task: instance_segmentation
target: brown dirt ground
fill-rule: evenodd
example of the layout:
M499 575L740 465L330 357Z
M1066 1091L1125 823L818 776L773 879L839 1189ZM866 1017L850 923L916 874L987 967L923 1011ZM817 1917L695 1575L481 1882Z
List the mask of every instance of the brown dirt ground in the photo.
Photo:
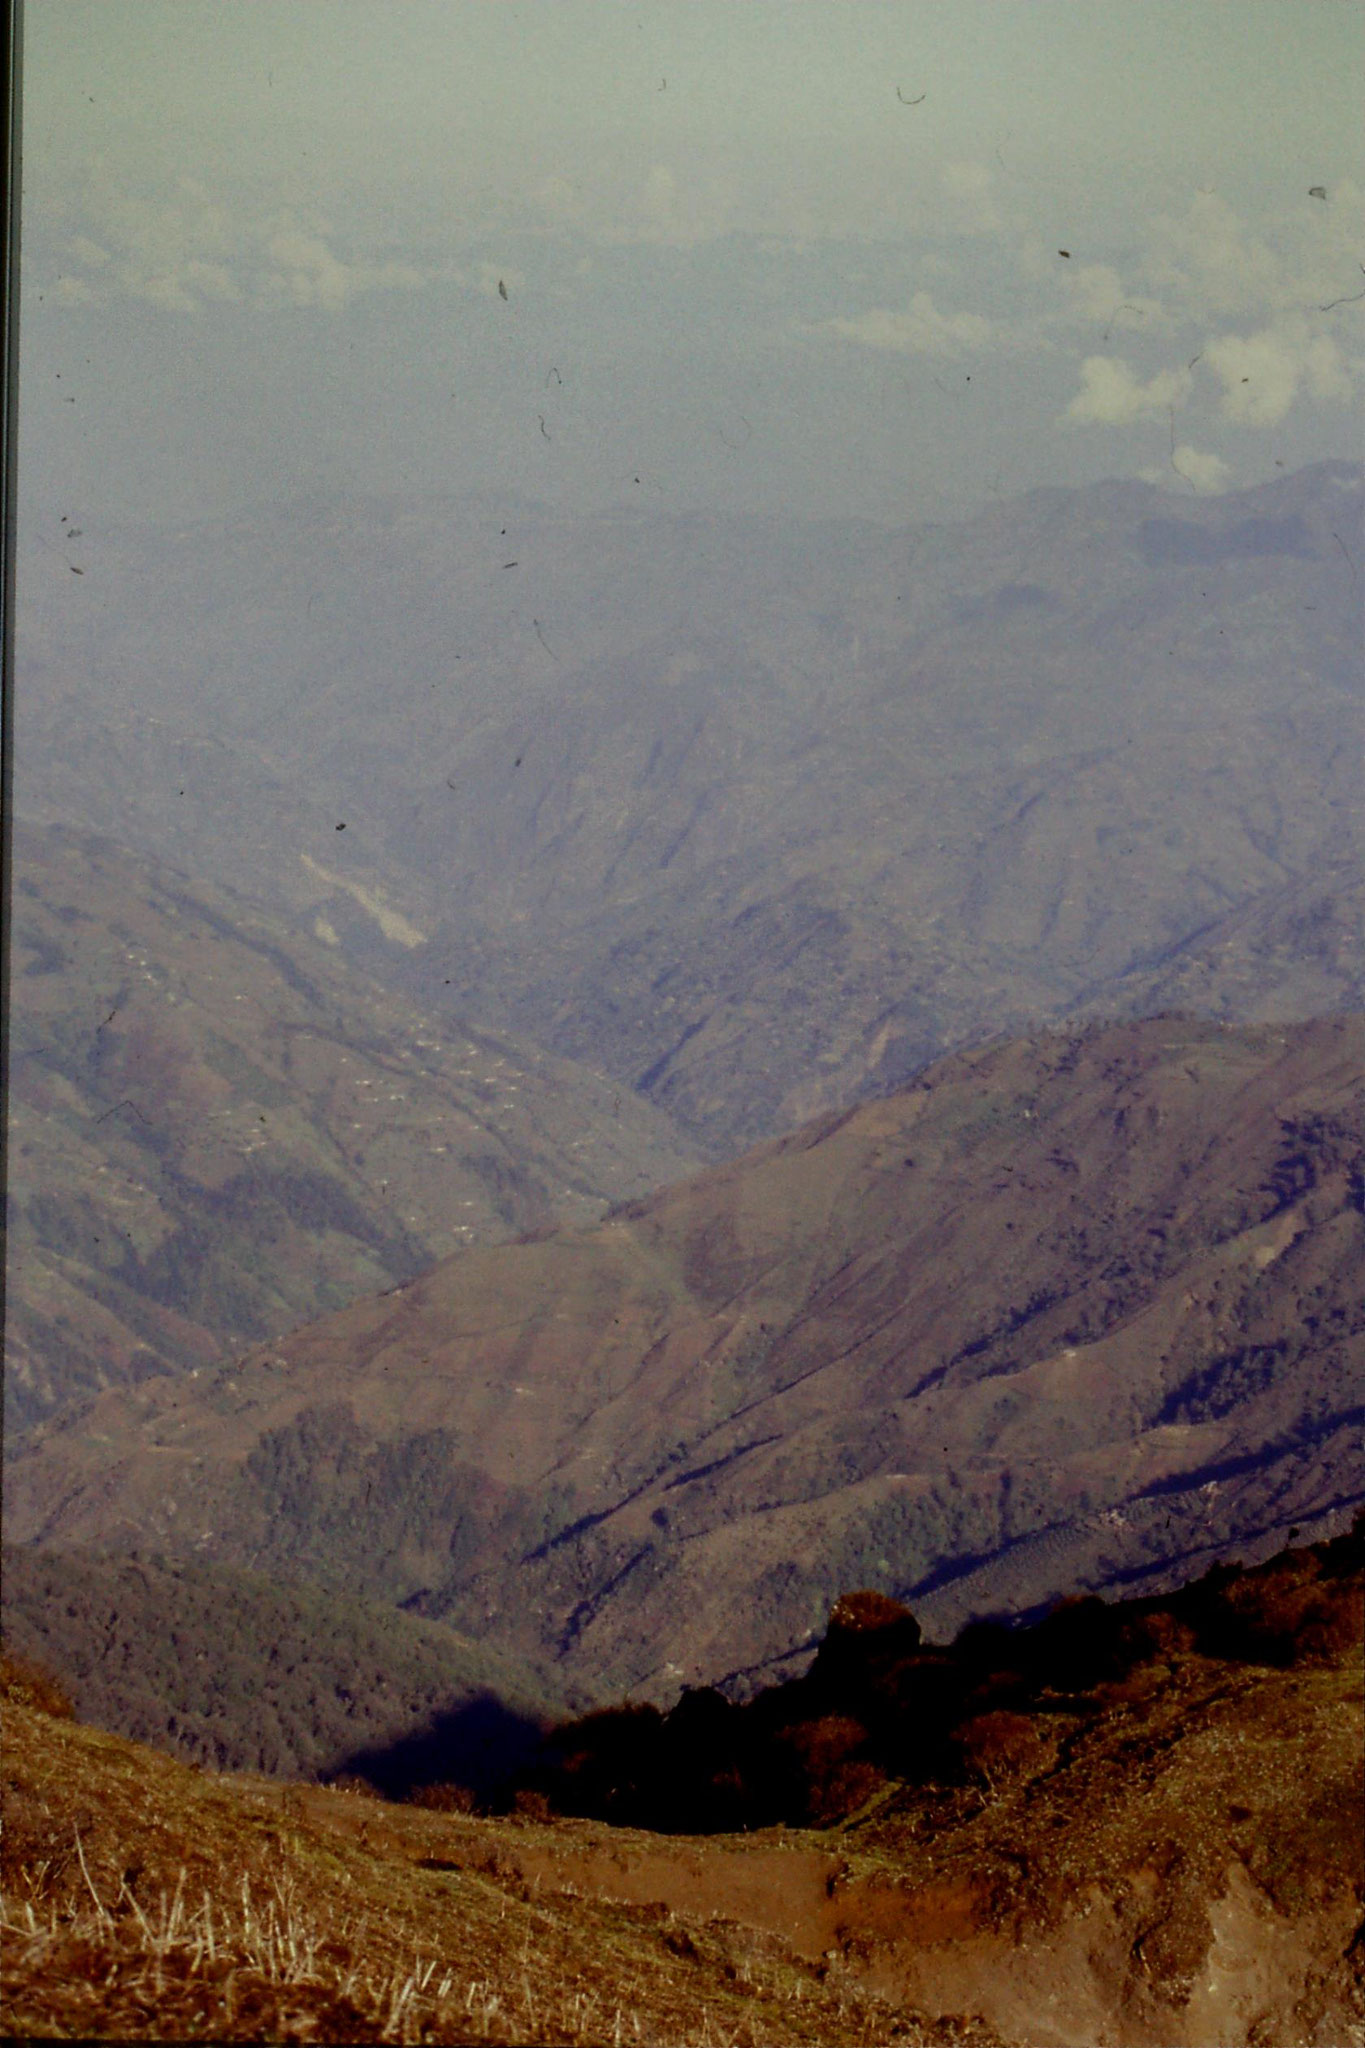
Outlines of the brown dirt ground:
M1365 1875L1360 1664L1355 1654L1334 1667L1272 1671L1186 1656L1112 1688L1096 1718L1057 1714L1054 1734L974 1784L933 1792L894 1785L837 1829L673 1838L582 1821L502 1821L388 1805L351 1793L199 1773L113 1736L5 1703L6 2029L58 2037L708 2043L943 2042L1000 2048L1360 2048L1365 2042Z

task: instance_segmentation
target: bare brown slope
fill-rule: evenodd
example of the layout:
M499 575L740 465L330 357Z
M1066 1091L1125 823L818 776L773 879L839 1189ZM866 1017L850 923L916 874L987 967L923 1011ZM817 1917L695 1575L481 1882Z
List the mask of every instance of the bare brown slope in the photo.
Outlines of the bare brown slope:
M153 1372L211 1362L422 1270L464 1244L495 1242L542 1225L586 1222L614 1202L685 1172L695 1159L659 1113L601 1077L503 1035L436 1018L340 963L335 948L236 896L94 835L19 826L15 859L6 1428L19 1431L75 1396Z
M1028 1606L1063 1588L1159 1583L1223 1548L1320 1520L1365 1493L1360 1434L1365 1335L1361 1020L1239 1030L1165 1018L993 1046L944 1060L910 1089L829 1120L617 1213L595 1229L470 1253L198 1381L112 1394L49 1429L11 1471L6 1510L15 1539L190 1550L403 1600L521 1650L558 1656L583 1683L656 1691L799 1657L842 1587L860 1583L910 1597L936 1633L983 1608Z
M809 1960L799 1946L756 1930L734 1906L756 1890L718 1859L722 1919L698 1904L684 1920L648 1897L627 1903L599 1887L522 1869L558 1832L390 1807L354 1795L198 1772L129 1741L40 1712L22 1675L0 1668L4 1704L3 2023L7 2038L266 2041L598 2044L643 2041L725 2048L897 2042L904 2048L1003 2048L988 2025L925 2022L860 1989L847 1969ZM834 1859L818 1850L789 1858L796 1909L823 1892Z
M1359 1652L1290 1669L1237 1668L1173 1648L1133 1682L1106 1688L1085 1714L1056 1713L1052 1740L983 1764L956 1786L897 1786L842 1828L680 1839L583 1821L493 1820L390 1805L335 1792L199 1774L128 1742L37 1711L43 1690L0 1671L5 1710L4 1991L6 2024L15 2032L100 2038L500 2040L596 2043L637 2038L682 2043L958 2042L1006 2048L1332 2048L1361 2039L1365 1994L1362 1972Z
M525 1861L545 1882L590 1876L608 1897L659 1897L679 1910L709 1891L811 1954L838 1954L860 1982L932 2013L980 2012L1010 2040L1040 2047L1357 2042L1365 2013L1365 1832L1360 1769L1363 1523L1336 1543L1286 1552L1253 1572L1223 1567L1160 1601L1067 1602L1034 1630L968 1629L952 1648L922 1646L908 1610L873 1593L840 1600L810 1676L728 1708L713 1692L688 1693L666 1719L642 1707L593 1716L557 1731L536 1780L558 1811L682 1833L591 1859L570 1845ZM822 1896L781 1853L822 1839L829 1853ZM731 1837L746 1829L748 1855L698 1853L697 1829ZM818 1836L764 1830L764 1821L839 1823ZM767 1849L769 1897L742 1895L744 1874L758 1875Z

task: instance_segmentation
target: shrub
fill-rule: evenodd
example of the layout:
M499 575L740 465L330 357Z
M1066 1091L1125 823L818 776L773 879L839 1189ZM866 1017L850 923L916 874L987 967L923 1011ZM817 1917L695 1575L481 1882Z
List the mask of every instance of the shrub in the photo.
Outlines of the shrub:
M372 1800L380 1800L383 1794L367 1779L354 1772L343 1772L327 1781L329 1789L336 1792L342 1792Z
M996 1711L979 1715L964 1723L955 1733L952 1741L967 1772L983 1780L993 1789L1003 1782L1035 1773L1048 1752L1048 1745L1031 1716L1005 1711Z
M1190 1653L1196 1647L1196 1634L1192 1627L1167 1610L1159 1609L1136 1616L1123 1624L1117 1639L1117 1646L1122 1662L1130 1667L1164 1661L1170 1663L1178 1656Z
M443 1813L473 1814L476 1808L475 1794L467 1787L456 1783L436 1783L418 1787L409 1796L407 1803L423 1809Z
M669 1739L688 1745L709 1745L732 1736L738 1709L714 1687L685 1688L665 1721Z
M1336 1662L1360 1644L1365 1636L1365 1587L1357 1583L1344 1587L1330 1599L1322 1597L1316 1610L1305 1615L1297 1625L1294 1643L1295 1662Z
M0 1697L8 1704L18 1704L59 1719L75 1719L75 1710L71 1699L62 1683L53 1672L36 1660L3 1650L0 1654Z
M983 1618L968 1622L959 1632L952 1645L952 1654L959 1663L977 1670L996 1670L1012 1664L1019 1657L1022 1639L1019 1633L998 1620Z
M829 1631L837 1634L867 1636L895 1628L900 1638L913 1646L920 1642L921 1630L911 1611L900 1602L875 1590L863 1590L840 1596L832 1608L829 1620Z
M965 1718L997 1709L1013 1708L1025 1702L1031 1695L1032 1689L1026 1676L1020 1669L1011 1668L989 1669L983 1674L972 1674L974 1681L963 1700L963 1714Z
M628 1824L635 1820L657 1781L665 1718L657 1707L644 1703L597 1710L554 1731L545 1744L543 1762L532 1772L535 1788L549 1795L558 1811Z
M920 1625L908 1608L890 1597L871 1589L841 1595L831 1610L826 1633L818 1651L812 1675L821 1678L838 1677L851 1668L865 1668L871 1660L884 1662L916 1651L921 1641Z
M827 1825L853 1810L884 1782L884 1774L867 1755L868 1730L850 1714L832 1713L784 1729L778 1740L792 1756L797 1768L798 1798L805 1811L798 1816L816 1825Z
M1084 1691L1107 1678L1121 1674L1123 1666L1119 1640L1123 1624L1121 1614L1096 1595L1063 1599L1037 1624L1029 1650L1034 1670L1040 1683L1062 1692Z
M515 1793L512 1806L512 1818L528 1823L548 1823L553 1817L553 1811L549 1800L543 1792L534 1788L522 1787Z
M1241 1638L1237 1646L1246 1657L1279 1665L1338 1657L1360 1639L1365 1596L1359 1583L1327 1580L1305 1580L1285 1575L1256 1586L1244 1581L1246 1596L1237 1601L1229 1622Z

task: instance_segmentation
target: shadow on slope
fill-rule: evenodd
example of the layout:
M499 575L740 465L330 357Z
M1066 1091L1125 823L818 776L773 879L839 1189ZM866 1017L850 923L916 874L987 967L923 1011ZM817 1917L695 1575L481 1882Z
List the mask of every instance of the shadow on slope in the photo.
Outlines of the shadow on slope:
M1365 1510L1348 1531L1327 1542L1282 1552L1257 1568L1222 1562L1177 1592L1110 1602L1093 1595L1062 1600L1030 1627L987 1618L967 1625L950 1645L927 1644L910 1609L874 1590L842 1596L809 1672L736 1704L712 1687L685 1691L671 1713L637 1702L601 1709L556 1729L522 1784L552 1811L673 1833L702 1834L772 1826L828 1826L906 1787L984 1787L993 1796L1002 1783L1040 1779L1053 1772L1081 1732L1220 1664L1285 1670L1335 1664L1355 1654L1365 1629Z
M491 1802L510 1778L528 1768L541 1748L546 1734L546 1719L508 1705L494 1693L480 1693L432 1716L428 1723L390 1742L366 1746L346 1756L324 1774L329 1782L344 1785L358 1779L389 1800L410 1800L458 1809Z
M553 1680L437 1623L302 1584L281 1584L255 1573L150 1557L48 1552L7 1545L4 1550L4 1624L6 1652L51 1668L82 1720L216 1770L257 1770L274 1777L313 1780L357 1772L398 1796L442 1775L483 1791L524 1763L552 1716L571 1703Z

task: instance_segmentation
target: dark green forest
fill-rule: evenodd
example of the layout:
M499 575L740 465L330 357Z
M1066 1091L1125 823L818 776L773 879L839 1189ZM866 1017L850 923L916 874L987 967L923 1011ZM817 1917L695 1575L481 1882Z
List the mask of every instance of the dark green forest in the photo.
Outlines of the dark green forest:
M549 1720L585 1702L567 1696L553 1678L498 1655L442 1626L394 1609L223 1568L167 1562L150 1555L116 1557L5 1545L3 1552L3 1625L6 1650L49 1669L70 1696L78 1718L217 1770L254 1770L299 1781L323 1778L425 1731L446 1730L449 1772L476 1786L492 1781L529 1750Z

